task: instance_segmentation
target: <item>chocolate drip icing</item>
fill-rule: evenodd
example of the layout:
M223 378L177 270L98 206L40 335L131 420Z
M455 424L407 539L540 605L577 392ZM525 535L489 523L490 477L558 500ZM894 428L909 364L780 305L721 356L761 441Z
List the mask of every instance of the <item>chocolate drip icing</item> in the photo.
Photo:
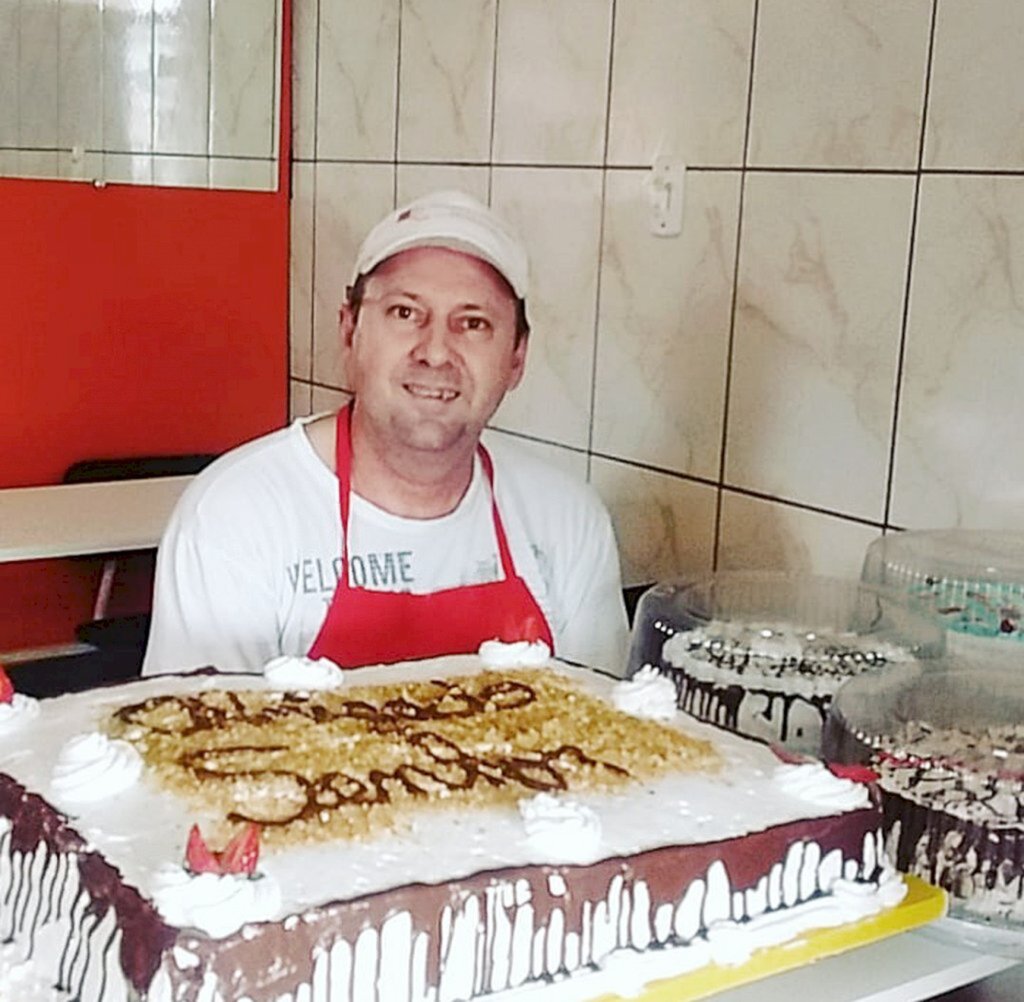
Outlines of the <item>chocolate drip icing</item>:
M1007 912L1024 898L1024 832L1014 828L983 825L917 802L888 790L883 790L883 826L890 838L898 825L898 836L895 840L896 866L902 872L912 873L946 890L956 899L971 907L971 897L983 889L990 891L998 886L1005 891Z
M9 937L32 927L27 947L32 955L36 925L62 917L71 922L72 930L58 965L61 984L78 997L88 968L88 925L97 926L112 908L122 932L119 959L122 971L137 991L143 993L157 970L163 950L173 942L175 932L166 925L149 902L143 900L135 889L125 884L117 870L92 851L62 816L40 797L29 792L10 777L0 775L0 814L11 819L12 830L3 838L12 860L10 885L4 892L0 907L9 920ZM38 852L46 855L39 883L50 883L44 909L41 891L35 914L43 918L29 921L33 870L28 860ZM71 897L71 868L77 869L78 891Z
M675 679L679 694L678 706L694 717L733 731L739 731L739 714L744 701L763 698L765 702L761 715L766 721L777 721L779 740L784 742L790 738L790 718L794 704L801 703L813 708L824 725L832 697L826 694L806 696L799 694L735 685L724 686L695 678L684 670L663 665L661 671Z

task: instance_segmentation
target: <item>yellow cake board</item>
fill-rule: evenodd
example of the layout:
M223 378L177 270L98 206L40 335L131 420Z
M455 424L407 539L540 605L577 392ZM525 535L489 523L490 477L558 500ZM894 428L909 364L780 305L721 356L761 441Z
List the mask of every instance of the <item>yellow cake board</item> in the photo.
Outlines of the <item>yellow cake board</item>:
M679 976L651 982L640 995L631 997L630 1002L690 1002L773 975L781 973L921 926L944 916L947 909L946 893L909 874L903 877L908 892L899 906L847 926L807 931L787 943L757 951L747 962L732 968L711 964ZM593 1002L614 1002L622 997L616 994L605 994Z

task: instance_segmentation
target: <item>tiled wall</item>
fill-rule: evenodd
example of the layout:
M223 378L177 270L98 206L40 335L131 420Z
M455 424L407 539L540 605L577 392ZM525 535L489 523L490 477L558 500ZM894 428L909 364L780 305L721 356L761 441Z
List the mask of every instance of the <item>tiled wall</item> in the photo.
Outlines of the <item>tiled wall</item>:
M196 187L276 189L280 95L281 0L0 0L0 175Z
M1024 503L1024 3L1006 0L296 0L291 363L293 412L324 409L343 399L335 319L355 249L366 228L397 202L439 186L459 186L488 200L519 227L532 253L535 290L529 305L534 326L526 379L496 415L496 426L592 480L614 514L627 582L728 568L777 567L856 575L867 544L887 526L1021 528ZM652 162L659 154L687 163L684 222L679 237L652 236L648 195Z

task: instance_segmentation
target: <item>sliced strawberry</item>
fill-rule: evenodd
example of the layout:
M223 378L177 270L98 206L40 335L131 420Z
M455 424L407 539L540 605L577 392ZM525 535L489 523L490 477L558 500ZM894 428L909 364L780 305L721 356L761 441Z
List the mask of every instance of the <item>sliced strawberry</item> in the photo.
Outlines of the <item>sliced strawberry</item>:
M198 825L194 824L190 831L186 848L185 866L192 874L213 873L221 873L220 863L215 853L208 848L200 832Z
M867 765L834 763L827 763L828 769L837 777L851 780L858 783L869 784L877 782L879 778L878 774Z
M222 873L229 873L250 875L254 873L259 856L260 842L260 829L257 824L249 822L243 830L233 837L225 848L219 855L219 860Z
M8 704L12 702L15 691L13 684L2 665L0 665L0 703Z

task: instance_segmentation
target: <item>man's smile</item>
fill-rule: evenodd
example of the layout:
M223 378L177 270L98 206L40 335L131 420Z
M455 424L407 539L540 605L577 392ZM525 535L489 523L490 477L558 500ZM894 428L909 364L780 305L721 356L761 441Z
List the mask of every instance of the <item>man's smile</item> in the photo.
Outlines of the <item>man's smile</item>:
M446 388L429 386L421 384L407 382L402 384L404 389L412 395L420 399L449 402L455 399L460 395L457 390Z

